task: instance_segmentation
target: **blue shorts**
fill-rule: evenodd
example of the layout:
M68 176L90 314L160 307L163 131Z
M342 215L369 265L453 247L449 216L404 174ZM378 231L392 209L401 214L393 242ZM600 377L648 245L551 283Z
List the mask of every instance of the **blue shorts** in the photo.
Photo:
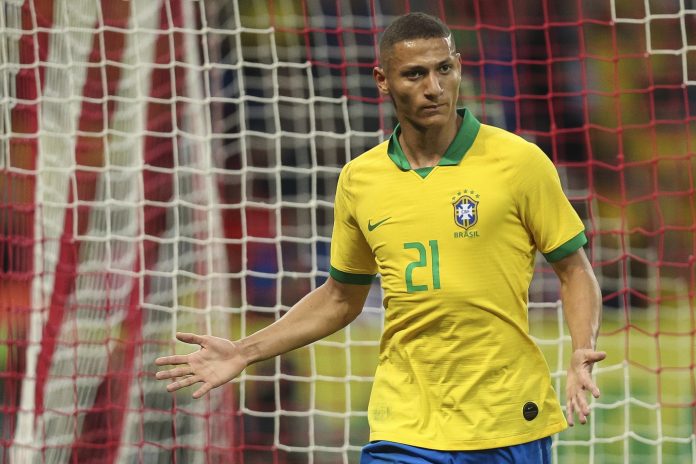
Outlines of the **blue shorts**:
M552 440L550 436L531 442L512 446L482 450L466 451L440 451L406 445L388 441L378 441L370 443L363 448L361 456L360 464L482 464L551 464L551 448Z

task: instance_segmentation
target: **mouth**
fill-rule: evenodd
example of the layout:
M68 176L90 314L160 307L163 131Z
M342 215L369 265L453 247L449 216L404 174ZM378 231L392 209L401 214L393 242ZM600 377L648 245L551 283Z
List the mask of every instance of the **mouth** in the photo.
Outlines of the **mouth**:
M436 112L438 111L446 105L444 104L434 104L432 105L422 106L422 110L427 113Z

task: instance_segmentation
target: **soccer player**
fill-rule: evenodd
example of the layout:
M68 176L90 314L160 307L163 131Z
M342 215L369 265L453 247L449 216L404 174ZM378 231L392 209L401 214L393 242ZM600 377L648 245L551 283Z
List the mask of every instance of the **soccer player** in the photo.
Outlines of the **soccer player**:
M385 31L380 43L380 66L373 70L378 91L392 98L399 123L390 138L345 165L337 185L329 280L303 298L280 320L252 335L237 341L184 333L176 334L180 341L201 345L193 354L161 357L155 363L176 366L156 374L158 379L174 379L166 388L171 391L202 382L193 395L196 399L234 378L248 365L314 342L346 326L360 314L374 275L380 273L384 292L385 324L369 407L370 441L363 449L361 463L470 463L489 462L550 463L551 436L575 422L574 415L584 424L589 413L587 391L598 398L600 392L590 377L593 364L606 356L595 349L601 310L601 296L594 274L582 248L586 241L583 224L564 195L555 167L538 147L506 131L480 123L468 110L456 108L461 78L460 58L447 27L435 18L418 12L398 17ZM561 297L573 347L567 379L567 422L563 415L543 355L528 334L528 290L538 249L550 263L561 281Z

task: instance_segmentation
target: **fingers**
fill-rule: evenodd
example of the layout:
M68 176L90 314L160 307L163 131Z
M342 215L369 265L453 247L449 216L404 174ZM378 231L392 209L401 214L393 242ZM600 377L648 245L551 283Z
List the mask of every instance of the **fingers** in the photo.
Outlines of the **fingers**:
M192 333L176 332L176 338L181 341L186 343L202 345L205 339L203 336Z
M586 422L586 418L590 413L590 409L584 392L580 392L580 393L576 395L576 410L578 411L580 422L585 425Z
M588 388L593 396L595 398L599 398L601 394L600 390L599 389L595 384L591 383Z
M156 374L156 378L159 380L181 377L188 375L193 374L193 370L190 366L186 365L181 367L176 368L158 372Z
M594 398L600 398L600 390L593 381L591 375L593 364L600 361L604 360L607 356L606 352L587 349L579 349L574 352L571 362L571 366L568 372L568 383L566 393L566 408L568 425L573 426L575 423L575 415L577 415L577 420L582 424L586 424L588 416L590 415L591 409L586 392L590 392Z
M203 381L202 376L194 374L193 370L189 364L191 355L174 355L160 357L155 360L155 364L159 366L166 365L181 365L178 367L162 371L156 373L156 378L160 380L167 379L179 379L167 385L166 389L170 392L174 392L178 390ZM176 337L178 340L185 343L203 345L206 337L192 333L177 332ZM193 394L193 398L199 398L204 395L214 387L206 382Z
M170 356L159 357L155 361L155 365L173 365L186 364L188 361L188 355L174 355Z
M593 381L589 373L581 373L577 376L580 383L580 388L584 391L588 391L592 394L594 398L599 398L601 393L599 389ZM584 399L585 397L583 394L582 396Z
M576 411L580 424L585 425L587 422L587 415L583 413L580 409L576 409Z
M571 398L567 398L566 403L566 411L567 421L569 426L572 427L574 426L574 410Z
M155 360L155 365L169 365L186 364L189 360L188 355L174 355L168 356L160 357ZM204 337L196 334L190 333L177 332L176 336L178 340L186 343L202 345L205 341Z
M595 398L599 397L600 393L599 389L591 382L586 383L579 389L573 389L567 392L567 398L566 407L568 424L573 427L574 423L574 415L577 414L578 419L581 424L587 424L587 419L591 412L591 406L587 400L586 392L584 391L589 390Z
M213 385L207 382L205 382L199 389L195 391L192 395L194 399L197 399L203 396L209 392L213 387Z
M568 398L566 403L567 419L569 426L574 426L574 417L576 413L580 424L586 424L589 413L589 408L585 402L584 406L577 396L573 396Z
M607 353L602 351L591 351L586 354L586 358L588 362L592 362L593 363L601 361L605 359L607 355Z
M167 391L172 392L189 386L201 381L200 376L192 375L193 376L186 377L182 379L167 385Z
M601 393L599 389L593 381L589 373L585 374L581 374L580 377L582 384L582 389L588 391L592 394L594 398L599 398ZM583 397L584 399L584 394Z

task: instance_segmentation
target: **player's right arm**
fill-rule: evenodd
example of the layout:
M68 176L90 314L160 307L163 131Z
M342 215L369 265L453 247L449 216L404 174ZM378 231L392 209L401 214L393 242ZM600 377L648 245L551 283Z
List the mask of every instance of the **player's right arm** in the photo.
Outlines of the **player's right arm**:
M309 344L325 337L345 327L360 314L368 294L370 286L341 283L330 277L324 284L308 294L296 304L284 316L265 328L245 338L235 341L208 335L200 335L185 333L177 333L177 338L183 342L200 345L200 350L186 355L177 355L161 357L155 360L157 366L172 365L176 367L156 373L156 379L174 379L166 388L171 392L198 383L203 383L193 394L193 398L200 398L214 388L224 384L238 376L247 366Z

